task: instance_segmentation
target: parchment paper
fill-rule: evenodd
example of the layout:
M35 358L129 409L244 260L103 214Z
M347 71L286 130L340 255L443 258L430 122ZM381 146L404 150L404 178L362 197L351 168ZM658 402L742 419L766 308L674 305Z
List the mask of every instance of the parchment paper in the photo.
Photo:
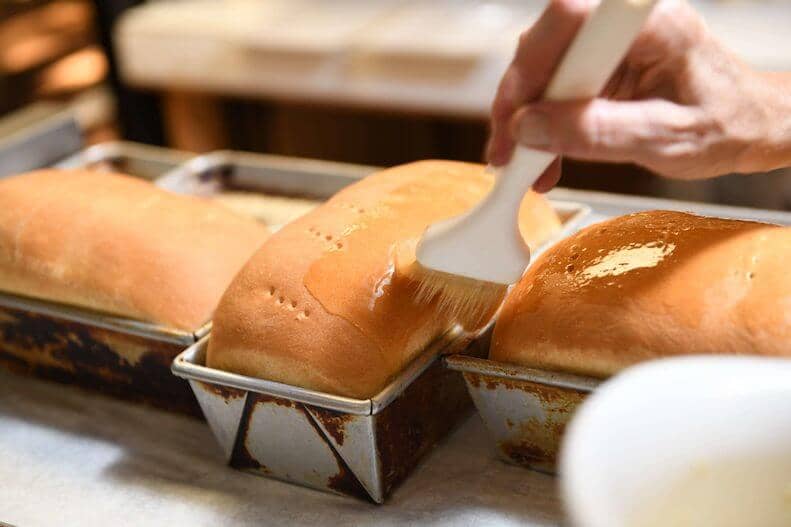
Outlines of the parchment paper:
M122 402L74 388L0 372L0 520L20 527L57 526L153 526L284 525L498 525L553 526L563 521L554 478L508 465L496 459L478 415L473 415L444 442L437 447L382 507L247 474L227 468L205 422Z

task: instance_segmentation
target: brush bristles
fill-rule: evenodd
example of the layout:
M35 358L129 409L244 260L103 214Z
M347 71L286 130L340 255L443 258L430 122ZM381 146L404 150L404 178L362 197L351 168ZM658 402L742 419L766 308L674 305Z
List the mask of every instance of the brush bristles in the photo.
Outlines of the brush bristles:
M417 240L408 240L398 245L394 251L396 272L417 284L415 300L420 303L436 302L441 313L470 330L476 329L492 318L506 295L508 286L491 282L479 281L423 267L416 259L415 252Z
M496 309L501 303L507 291L507 286L490 282L478 281L442 272L427 269L417 264L412 269L419 267L419 277L413 274L419 282L416 298L417 302L426 302L437 301L439 310L448 315L454 320L470 328L479 326L493 316Z

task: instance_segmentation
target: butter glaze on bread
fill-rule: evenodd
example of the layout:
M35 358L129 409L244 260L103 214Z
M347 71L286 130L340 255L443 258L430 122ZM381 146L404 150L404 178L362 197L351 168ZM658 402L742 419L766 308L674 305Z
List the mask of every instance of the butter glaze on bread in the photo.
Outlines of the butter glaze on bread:
M144 181L123 175L85 171L43 170L0 180L0 290L88 308L186 330L195 329L209 320L224 290L235 274L268 236L268 230L258 223L203 199L173 194Z
M418 237L429 223L463 212L483 196L494 181L481 165L444 161L422 161L379 172L341 191L326 203L275 233L247 264L226 291L215 314L207 358L210 367L340 395L361 398L373 397L423 348L452 325L434 305L414 303L416 284L393 270L394 248L401 242ZM542 195L528 194L520 228L533 247L557 231L561 222Z
M504 303L494 332L490 358L497 361L597 376L608 376L625 367L644 360L683 354L748 354L791 357L791 229L769 224L703 217L679 212L651 211L619 217L589 227L551 248L532 266Z

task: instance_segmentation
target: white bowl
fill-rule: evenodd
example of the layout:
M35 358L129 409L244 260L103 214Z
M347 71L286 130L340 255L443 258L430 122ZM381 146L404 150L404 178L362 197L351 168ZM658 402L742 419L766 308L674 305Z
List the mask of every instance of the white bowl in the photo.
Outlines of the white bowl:
M634 527L644 525L714 525L791 526L791 360L738 357L684 357L651 362L629 369L602 385L578 410L567 431L561 453L562 490L567 509L575 527ZM777 507L776 488L781 484L779 517L769 515L767 498ZM637 516L652 509L665 519L637 521ZM740 523L745 510L750 510L749 523Z

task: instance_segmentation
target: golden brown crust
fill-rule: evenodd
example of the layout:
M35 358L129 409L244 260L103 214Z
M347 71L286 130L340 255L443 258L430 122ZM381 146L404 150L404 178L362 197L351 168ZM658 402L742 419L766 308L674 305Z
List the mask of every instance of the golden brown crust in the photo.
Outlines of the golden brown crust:
M267 229L253 220L239 216L207 200L169 193L149 183L123 175L83 171L43 170L0 180L0 290L70 304L157 323L180 329L193 330L208 321L222 293L237 271L268 236Z
M791 229L762 223L711 218L669 211L650 211L619 217L587 228L551 248L531 267L506 300L495 328L490 358L498 361L604 377L642 360L682 354L753 354L771 356L791 356L791 233Z
M207 358L208 366L341 395L364 398L374 395L422 349L450 325L432 303L420 306L413 301L416 283L393 271L394 245L420 235L429 223L463 212L483 196L493 182L481 165L443 161L423 161L382 171L338 193L330 201L280 230L258 251L230 285L215 314ZM560 227L559 219L543 197L532 193L525 201L534 210L525 217L542 225L523 226L534 246Z

